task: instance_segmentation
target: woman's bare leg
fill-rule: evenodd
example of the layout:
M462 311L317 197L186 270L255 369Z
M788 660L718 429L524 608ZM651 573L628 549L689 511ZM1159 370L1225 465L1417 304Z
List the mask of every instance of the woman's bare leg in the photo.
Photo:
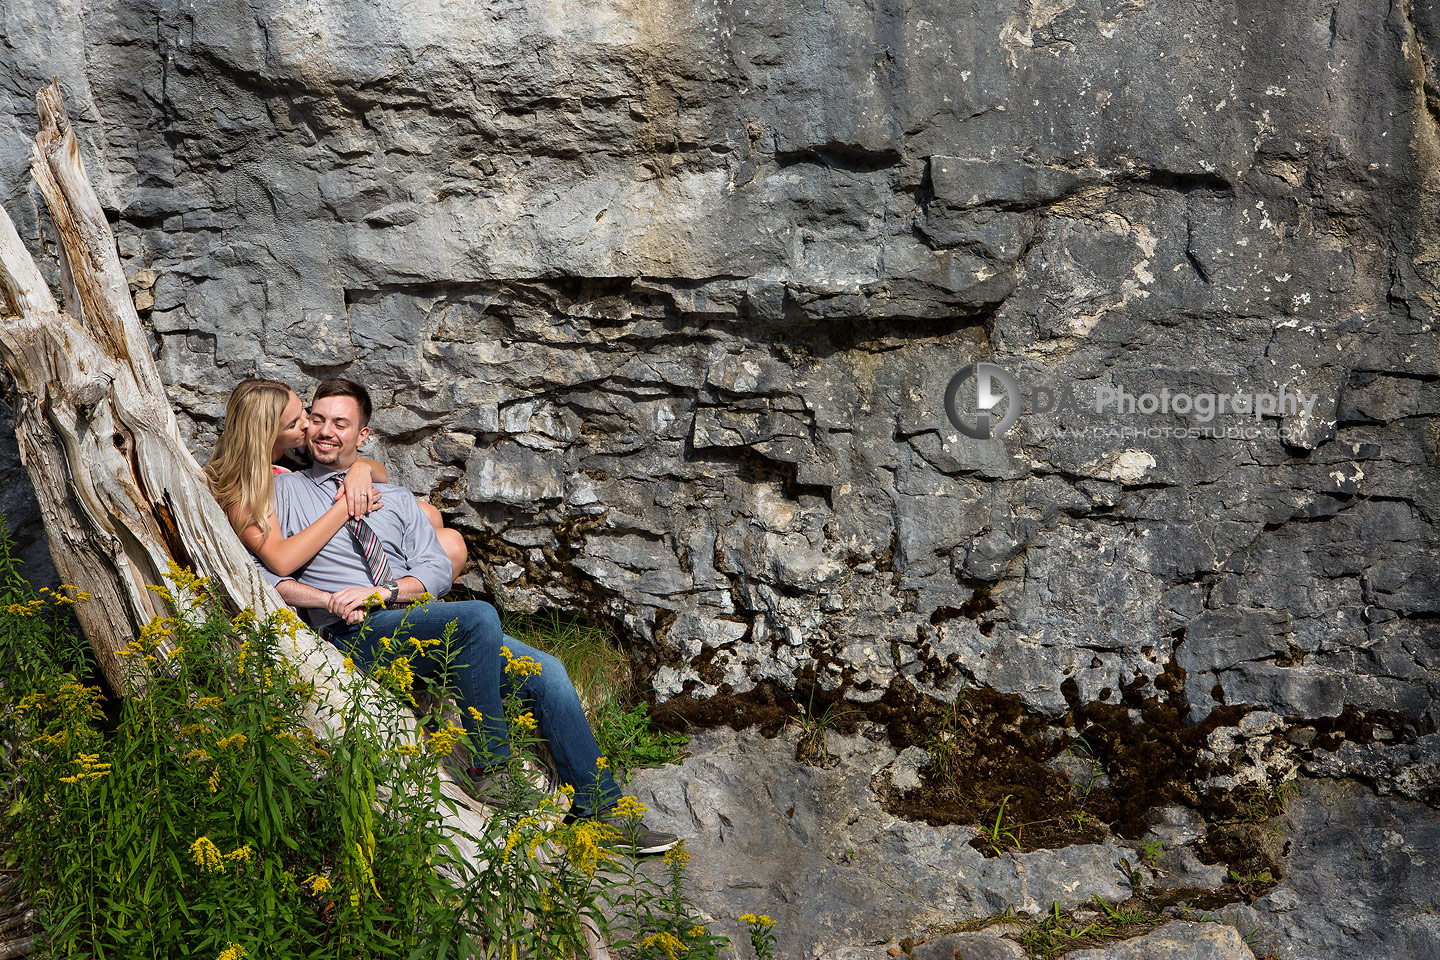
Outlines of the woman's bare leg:
M436 531L440 543L452 563L453 571L452 579L457 578L465 564L468 552L463 536L458 531L444 527L442 516L437 508L425 501L418 501L418 505Z

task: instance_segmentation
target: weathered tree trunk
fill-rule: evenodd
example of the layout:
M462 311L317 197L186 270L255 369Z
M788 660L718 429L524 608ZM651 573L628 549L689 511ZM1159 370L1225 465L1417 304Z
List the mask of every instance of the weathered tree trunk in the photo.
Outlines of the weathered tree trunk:
M124 661L117 655L153 617L174 613L147 585L164 583L172 561L204 577L236 606L267 614L285 605L264 581L205 485L198 464L185 445L128 290L113 236L84 170L57 83L36 94L40 128L35 138L32 172L59 236L65 309L61 309L5 212L0 208L0 359L14 385L12 401L20 455L34 485L56 571L66 583L82 586L93 599L74 608L110 688L121 689ZM301 631L292 658L317 688L316 708L309 720L319 733L332 725L342 705L334 681L343 671L339 652L308 631ZM466 837L480 835L485 811L447 781L445 791L459 806L446 820L459 849L472 860L479 850ZM597 938L590 955L609 955Z

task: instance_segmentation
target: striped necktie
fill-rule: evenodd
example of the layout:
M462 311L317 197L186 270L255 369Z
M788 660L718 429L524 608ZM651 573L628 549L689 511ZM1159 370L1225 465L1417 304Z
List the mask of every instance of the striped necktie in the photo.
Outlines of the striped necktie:
M357 516L349 520L347 525L358 542L374 584L378 585L392 579L385 550L379 538L365 521ZM330 478L338 490L343 479L344 474L338 474Z

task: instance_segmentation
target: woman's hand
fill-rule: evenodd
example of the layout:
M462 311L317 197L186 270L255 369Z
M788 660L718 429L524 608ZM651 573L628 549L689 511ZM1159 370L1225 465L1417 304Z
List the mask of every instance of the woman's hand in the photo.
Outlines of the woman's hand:
M380 491L373 485L371 468L365 460L360 459L352 466L343 479L340 489L335 496L334 500L345 499L349 517L360 517L380 508L382 504Z

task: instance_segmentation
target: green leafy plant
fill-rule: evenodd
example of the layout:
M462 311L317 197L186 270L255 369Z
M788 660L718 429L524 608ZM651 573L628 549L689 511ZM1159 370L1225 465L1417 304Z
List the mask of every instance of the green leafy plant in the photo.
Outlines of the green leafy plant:
M1162 841L1156 839L1140 843L1139 850L1142 862L1148 867L1155 868L1159 863L1163 855L1164 849Z
M739 920L748 926L751 945L757 960L774 960L774 949L777 941L773 933L774 921L767 915L757 915L748 913L741 916Z
M1006 807L1013 796L1007 794L1001 801L993 824L980 828L980 836L994 851L997 856L1003 854L1005 847L1019 849L1022 845L1023 824L1013 824L1007 829L1004 824Z
M650 719L648 704L641 702L629 708L622 707L616 699L606 697L596 714L593 726L598 745L621 783L628 782L636 769L680 762L686 756L684 748L690 739L685 734L657 731Z
M417 717L410 657L423 648L447 650L453 634L390 645L365 677L352 659L329 683L344 694L327 734L316 736L302 720L308 710L326 710L294 666L298 622L287 610L268 617L230 612L201 579L175 568L155 593L165 609L123 653L130 666L125 688L113 700L92 682L84 645L71 630L69 606L87 601L80 590L31 591L10 560L0 527L0 720L18 746L15 770L0 770L7 811L3 827L53 957L155 957L415 960L455 956L564 958L581 955L590 932L610 939L617 957L716 958L726 941L710 933L685 896L684 859L674 856L664 883L648 882L632 859L618 856L612 827L593 821L564 822L564 800L542 789L538 765L527 760L536 744L534 719L513 695L505 702L514 750L497 779L489 820L468 858L441 828L440 764L457 748L470 748L464 730L440 712L446 690L435 687L436 709ZM512 657L509 672L540 667Z

